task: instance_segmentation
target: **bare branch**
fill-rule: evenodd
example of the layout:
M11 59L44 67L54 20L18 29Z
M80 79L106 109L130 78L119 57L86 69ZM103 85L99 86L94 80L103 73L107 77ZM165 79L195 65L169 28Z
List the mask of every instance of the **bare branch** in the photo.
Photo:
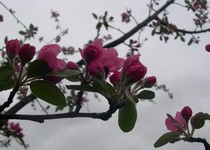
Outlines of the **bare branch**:
M158 17L157 16L169 6L173 3L174 3L175 0L170 0L168 1L159 9L152 15L147 18L132 29L128 32L119 38L112 42L107 44L107 45L104 46L104 48L107 48L114 47L122 43L133 35L148 24L150 22L154 19Z

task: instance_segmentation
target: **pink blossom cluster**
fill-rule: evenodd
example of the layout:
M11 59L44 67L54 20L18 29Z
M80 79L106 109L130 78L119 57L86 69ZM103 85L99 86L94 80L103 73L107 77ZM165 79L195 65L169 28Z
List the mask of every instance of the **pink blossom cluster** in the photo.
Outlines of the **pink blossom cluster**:
M16 134L14 135L20 138L23 138L24 136L24 134L22 132L23 129L20 127L19 123L9 122L10 121L5 121L4 124L4 126L14 134Z
M182 133L186 130L187 130L188 126L188 123L190 119L192 116L192 111L190 107L189 106L185 106L180 112L177 112L175 118L174 118L170 116L167 116L169 117L165 120L165 124L167 128L167 129L173 132L176 132L181 134Z
M124 12L124 13L121 14L122 22L129 23L130 21L130 15L128 15L128 14Z

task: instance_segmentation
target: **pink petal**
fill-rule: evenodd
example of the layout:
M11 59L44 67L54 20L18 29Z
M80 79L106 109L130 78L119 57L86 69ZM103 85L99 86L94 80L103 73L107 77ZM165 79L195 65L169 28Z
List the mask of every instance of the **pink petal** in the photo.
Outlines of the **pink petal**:
M178 129L175 125L172 119L170 118L168 118L165 120L165 124L168 130L169 130L174 132L179 130Z
M90 44L96 47L101 48L102 48L103 44L101 39L97 39Z
M55 69L53 70L55 71L59 71L64 70L66 66L66 62L62 59L57 59L57 65Z

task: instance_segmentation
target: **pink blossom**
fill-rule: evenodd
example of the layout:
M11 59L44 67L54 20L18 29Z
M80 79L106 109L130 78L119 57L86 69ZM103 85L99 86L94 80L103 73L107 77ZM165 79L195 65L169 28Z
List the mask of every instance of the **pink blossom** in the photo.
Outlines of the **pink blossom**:
M69 61L66 66L68 69L77 70L79 70L79 65L71 61Z
M23 45L22 45L18 52L18 55L20 59L22 62L22 63L26 63L32 60L35 54L35 47L30 45L31 44L25 44Z
M182 128L184 130L186 130L187 124L184 118L183 117L181 112L177 112L175 118L175 120L173 120L173 119L169 117L165 120L165 124L168 130L172 131L173 132L183 132L179 129Z
M16 39L12 40L11 40L6 43L6 52L8 57L10 58L14 58L15 56L18 52L20 48L20 42Z
M96 40L87 46L82 50L83 49L79 49L80 53L82 57L85 61L87 64L88 65L93 61L99 59L99 57L100 57L103 50L102 45L102 40L98 39L96 39Z
M186 122L190 121L189 120L192 116L192 110L189 106L185 106L181 111L181 113Z
M122 22L129 23L130 21L130 17L127 13L123 13L121 14L122 20Z
M91 76L98 78L103 78L105 75L104 68L101 62L97 60L96 60L92 62L90 62L92 63L88 65L88 70Z
M127 82L132 83L133 83L138 81L142 79L145 75L147 71L147 69L139 60L139 55L133 55L131 56L130 56L125 60L123 68L126 76L127 77L129 81Z
M124 60L125 59L119 58L118 59L118 55L117 51L113 48L107 48L109 49L105 49L102 51L101 58L100 56L99 60L103 65L105 67L108 69L108 72L114 72L118 70L123 66Z
M52 45L46 45L42 47L38 53L38 57L37 58L45 61L49 64L48 65L53 71L54 72L60 71L65 69L66 65L66 62L62 59L57 58L58 55L61 51L61 47L59 45L55 44L50 44ZM60 81L61 81L62 78L52 76L48 76L47 78L46 76L46 80L48 80L54 83L56 83Z
M63 69L63 65L65 61L62 60L57 58L58 55L61 51L61 47L59 45L55 44L49 44L51 45L46 45L42 47L38 53L38 54L37 58L42 60L46 61L51 69L56 70Z
M117 71L115 72L111 75L109 79L111 83L115 86L118 86L119 85L122 74L122 72L121 71Z
M155 76L151 76L146 78L144 83L144 87L149 88L153 86L156 82L157 80Z
M206 51L209 52L210 52L210 44L207 44L205 47Z

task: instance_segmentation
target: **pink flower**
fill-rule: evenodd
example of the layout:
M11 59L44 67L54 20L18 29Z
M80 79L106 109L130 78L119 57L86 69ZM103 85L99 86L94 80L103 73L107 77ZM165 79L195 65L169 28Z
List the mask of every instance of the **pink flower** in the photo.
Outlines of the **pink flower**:
M59 45L55 44L50 44L52 45L46 45L42 47L38 53L38 57L36 58L43 60L48 63L48 66L54 71L52 72L60 71L64 70L66 66L66 62L64 60L57 58L58 55L61 51L61 47ZM59 82L62 78L52 76L48 76L46 79L53 82L54 83L55 83Z
M209 52L210 52L210 44L207 44L205 47L206 51Z
M192 110L189 106L185 106L181 111L181 113L186 122L190 121L189 120L192 116Z
M180 129L186 130L187 126L187 124L184 118L183 117L181 112L177 112L175 118L176 119L171 119L173 118L169 117L165 120L165 124L168 130L172 131L173 132L180 132L181 134L182 130Z
M122 74L121 70L120 72L118 71L117 71L115 72L111 75L109 79L111 83L115 86L118 86L119 85Z
M153 86L156 82L157 80L155 76L151 76L146 78L144 83L144 87L149 88Z
M13 59L18 52L20 48L20 42L16 39L12 40L11 40L6 43L6 52L8 57L12 59Z
M123 66L124 60L125 59L119 58L118 59L118 54L116 50L112 48L107 48L109 49L105 49L102 51L101 58L100 56L99 60L103 65L105 67L108 69L108 72L113 72L117 71Z
M79 70L79 65L71 61L69 61L66 66L68 69L77 70Z
M99 57L100 57L103 50L102 45L102 40L98 39L95 40L95 41L90 44L82 50L83 49L79 49L80 52L82 57L85 61L87 64L88 65L93 61L99 59Z
M66 64L64 60L60 59L57 58L58 55L61 51L61 47L59 45L55 44L49 44L51 45L46 45L42 47L38 53L38 54L37 58L42 60L46 61L51 69L53 69L53 71L63 70L65 68L64 65Z
M145 75L147 71L147 69L139 60L139 55L133 55L131 56L130 56L125 60L123 68L124 71L129 83L134 83L142 79Z
M91 76L98 78L103 78L105 75L104 68L101 62L97 60L96 60L92 62L90 62L92 63L88 65L88 68L87 68Z
M32 60L35 54L35 47L30 45L31 44L25 44L23 45L22 45L18 52L18 55L20 59L24 64Z
M121 14L122 22L129 23L130 21L130 17L127 13L123 13Z

